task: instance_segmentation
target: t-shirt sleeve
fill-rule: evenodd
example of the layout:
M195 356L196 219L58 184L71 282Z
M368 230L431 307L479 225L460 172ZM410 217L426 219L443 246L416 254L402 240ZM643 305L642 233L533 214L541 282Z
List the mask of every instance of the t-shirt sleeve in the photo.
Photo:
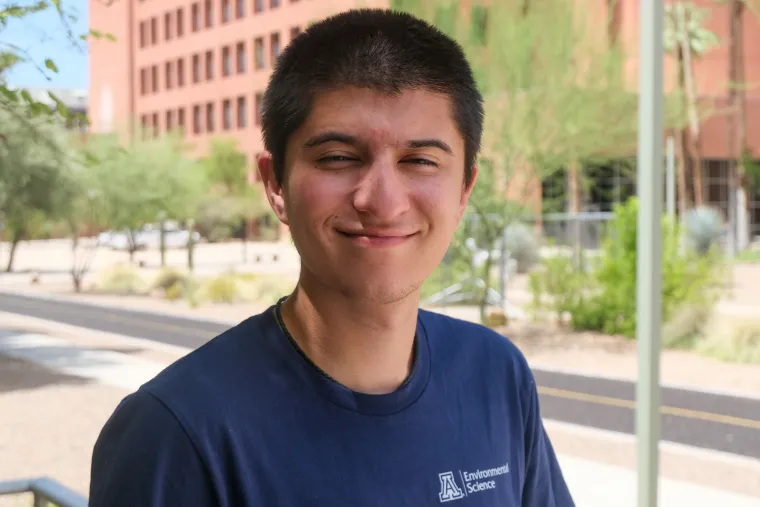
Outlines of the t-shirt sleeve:
M150 393L139 391L124 398L104 426L94 446L91 466L90 507L156 507L190 505L201 507L217 505L210 477L188 434L167 407Z
M575 505L561 470L554 450L542 422L536 385L534 378L530 374L529 393L525 438L526 464L526 474L523 492L522 507L574 507Z

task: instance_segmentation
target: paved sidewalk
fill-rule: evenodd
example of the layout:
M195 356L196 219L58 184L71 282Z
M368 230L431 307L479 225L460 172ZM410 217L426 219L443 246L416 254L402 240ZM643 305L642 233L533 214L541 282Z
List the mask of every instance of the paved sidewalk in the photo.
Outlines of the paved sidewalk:
M4 458L21 464L12 470L0 466L0 480L19 478L7 474L36 475L27 465L27 460L44 469L37 472L51 475L68 486L86 493L89 473L90 443L94 441L104 420L122 396L136 389L164 368L168 362L129 356L125 353L79 346L67 340L46 335L0 330L0 355L43 366L66 377L66 382L78 384L80 404L85 398L81 396L87 389L102 390L105 385L108 395L85 408L84 413L91 413L88 423L72 426L63 421L54 419L67 413L59 407L52 407L49 420L37 420L31 425L22 427L21 415L17 414L18 422L13 436L0 434L0 451L15 453ZM579 507L633 507L637 506L636 491L636 475L634 470L560 454L560 461L572 492ZM745 496L672 479L660 479L660 507L759 507L760 498ZM66 426L70 435L60 431L54 448L34 449L39 432L45 434L59 430L61 425ZM25 393L13 392L17 399L21 396L35 398L38 394L34 386L26 386ZM81 420L79 407L69 408L67 418ZM4 390L0 390L0 412L6 404L2 400L10 395ZM37 403L32 403L30 416L39 415L40 409ZM66 444L72 436L86 445ZM60 396L65 396L68 390L64 387L57 391ZM45 453L49 454L49 463L41 465ZM7 379L0 378L0 383L8 383ZM18 441L24 441L26 445L18 445ZM60 397L59 405L66 403ZM36 457L27 458L27 452ZM2 446L4 440L10 445ZM12 405L21 408L24 404Z

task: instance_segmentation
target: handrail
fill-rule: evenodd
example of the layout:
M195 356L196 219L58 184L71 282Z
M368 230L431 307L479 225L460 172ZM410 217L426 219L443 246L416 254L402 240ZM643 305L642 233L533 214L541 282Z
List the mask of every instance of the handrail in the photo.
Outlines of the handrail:
M16 494L21 494L31 492L34 498L34 507L48 507L49 502L59 507L88 507L88 499L85 497L67 488L60 483L47 477L34 478L9 481L0 481L0 496Z

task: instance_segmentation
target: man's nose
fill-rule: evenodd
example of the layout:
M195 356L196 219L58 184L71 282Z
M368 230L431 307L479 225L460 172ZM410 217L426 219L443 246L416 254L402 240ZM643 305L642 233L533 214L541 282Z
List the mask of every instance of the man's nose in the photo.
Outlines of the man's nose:
M399 217L409 210L410 202L408 194L409 190L394 160L389 158L375 160L367 171L354 194L354 207L362 213L368 214L382 222L391 222Z

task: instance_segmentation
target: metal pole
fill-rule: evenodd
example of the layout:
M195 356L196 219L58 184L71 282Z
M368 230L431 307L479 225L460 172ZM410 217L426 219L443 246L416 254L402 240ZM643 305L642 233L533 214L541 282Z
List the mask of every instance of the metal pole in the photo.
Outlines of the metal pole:
M667 137L667 153L666 157L667 163L666 181L667 201L667 213L672 222L675 222L676 212L676 190L674 140L673 137Z
M639 202L637 236L637 322L636 331L639 356L639 375L637 391L638 477L638 507L656 507L658 494L659 396L659 373L661 306L662 219L663 190L662 179L663 157L663 37L664 11L663 0L641 0L640 7L639 109L638 125L637 191Z

